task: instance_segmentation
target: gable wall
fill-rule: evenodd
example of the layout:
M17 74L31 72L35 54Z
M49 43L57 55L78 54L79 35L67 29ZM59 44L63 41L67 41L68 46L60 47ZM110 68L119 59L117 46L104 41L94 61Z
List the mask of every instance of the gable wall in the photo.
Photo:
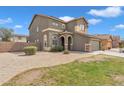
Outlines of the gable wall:
M84 31L80 31L83 33L87 33L87 28L88 30L86 22L82 19L78 19L80 20L77 20L67 23L67 30L71 32L76 32L74 31L80 29L77 27L75 27L79 24L83 24L84 26Z
M74 34L73 41L73 50L78 51L85 51L85 44L87 43L88 44L90 40L90 38L82 36L78 34Z
M29 30L29 41L33 43L41 43L39 44L42 49L43 45L42 47L43 43L43 35L42 30L47 28L48 26L48 19L44 17L35 16L37 17L34 19L32 24ZM39 30L37 33L37 26ZM36 40L39 40L39 42L36 42Z
M48 18L48 20L49 24L48 24L50 28L52 28L60 30L64 30L63 26L61 25L63 25L67 26L65 24L59 21L52 19ZM53 23L59 24L57 26L53 25Z

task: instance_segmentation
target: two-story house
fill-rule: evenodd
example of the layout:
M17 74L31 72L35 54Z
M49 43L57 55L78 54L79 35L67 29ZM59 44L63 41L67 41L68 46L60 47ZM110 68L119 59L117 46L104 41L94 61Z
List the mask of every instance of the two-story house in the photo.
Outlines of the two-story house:
M39 14L35 14L33 18L31 23L29 27L29 41L34 43L38 43L41 50L47 50L49 51L52 47L57 46L63 46L65 50L82 51L90 51L99 50L100 48L100 39L95 36L94 36L87 34L88 32L88 23L84 17L77 18L70 21L66 22L58 18L57 18L50 16L43 15Z

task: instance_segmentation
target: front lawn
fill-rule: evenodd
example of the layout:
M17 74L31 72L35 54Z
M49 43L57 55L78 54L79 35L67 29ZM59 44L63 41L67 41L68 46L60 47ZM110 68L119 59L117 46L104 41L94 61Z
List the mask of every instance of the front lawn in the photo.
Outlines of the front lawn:
M81 60L66 64L52 67L42 68L38 68L29 70L22 73L16 76L4 84L2 85L77 85L81 86L88 85L124 85L124 58L114 57L110 56L106 58L106 56L104 55L102 55L104 59L105 60L97 61L90 62L91 60L88 62L81 62ZM100 56L98 54L95 58ZM90 59L94 58L93 56Z

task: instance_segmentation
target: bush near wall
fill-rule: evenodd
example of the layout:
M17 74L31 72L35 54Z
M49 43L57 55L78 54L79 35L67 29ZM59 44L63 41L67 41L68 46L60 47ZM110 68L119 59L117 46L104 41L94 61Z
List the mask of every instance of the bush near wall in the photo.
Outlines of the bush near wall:
M52 47L50 51L53 52L60 52L64 50L65 49L61 46L54 46L56 47Z
M26 55L35 55L36 54L37 48L36 46L26 46L28 47L24 47L24 51Z

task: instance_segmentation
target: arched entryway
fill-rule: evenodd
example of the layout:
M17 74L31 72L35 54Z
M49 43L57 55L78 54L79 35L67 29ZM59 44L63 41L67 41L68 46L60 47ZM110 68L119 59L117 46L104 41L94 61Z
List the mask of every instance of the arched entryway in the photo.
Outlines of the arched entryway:
M62 35L62 37L60 37L61 45L63 48L64 50L65 46L65 39Z
M68 50L71 50L72 44L72 37L70 35L68 38Z

